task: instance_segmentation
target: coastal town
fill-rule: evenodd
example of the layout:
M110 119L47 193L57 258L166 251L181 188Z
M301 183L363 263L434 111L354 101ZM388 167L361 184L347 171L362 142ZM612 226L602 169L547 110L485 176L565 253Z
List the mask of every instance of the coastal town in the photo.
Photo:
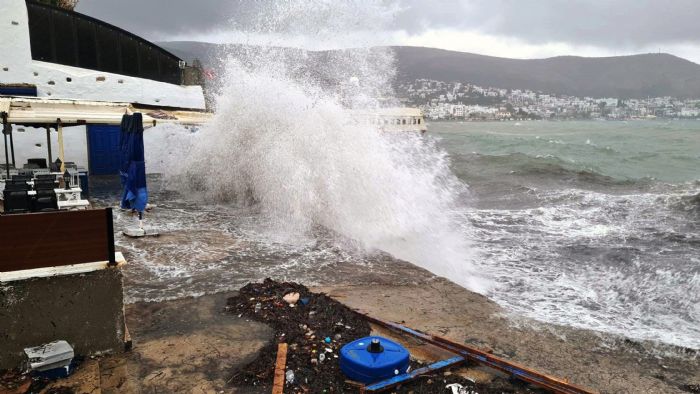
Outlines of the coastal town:
M437 81L428 79L417 79L412 82L400 84L397 89L399 96L406 105L419 107L427 118L433 120L570 120L581 119L620 120L670 118L696 119L700 118L700 99L682 99L670 97L653 97L638 99L578 97L559 95L523 89L511 89L479 86L470 83Z

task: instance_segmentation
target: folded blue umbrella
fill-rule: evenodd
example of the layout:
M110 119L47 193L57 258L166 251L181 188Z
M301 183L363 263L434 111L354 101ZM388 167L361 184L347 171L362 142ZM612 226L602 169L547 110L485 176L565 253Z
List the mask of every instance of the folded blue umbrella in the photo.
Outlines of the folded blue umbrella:
M121 207L125 209L132 209L141 213L145 210L148 199L148 193L146 181L144 150L142 114L136 113L132 115L124 115L122 119L119 145L121 162L120 165L120 176L123 189L123 193L121 201Z

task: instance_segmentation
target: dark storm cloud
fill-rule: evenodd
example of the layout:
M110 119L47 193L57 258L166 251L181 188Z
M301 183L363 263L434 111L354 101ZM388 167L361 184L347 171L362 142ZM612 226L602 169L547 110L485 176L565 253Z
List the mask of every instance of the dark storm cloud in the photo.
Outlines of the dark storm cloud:
M452 28L460 30L472 30L493 35L515 37L530 43L563 42L572 44L608 47L629 46L642 46L658 43L700 42L700 0L527 0L484 0L435 2L427 0L400 0L404 10L397 15L397 27L412 33L418 33L433 28Z
M498 36L515 37L529 43L562 42L577 45L589 45L610 48L646 46L667 43L700 43L700 0L470 0L446 0L442 1L422 0L397 0L400 7L391 30L404 30L412 34L419 34L428 30L446 28L473 31ZM166 40L171 36L192 32L202 33L234 26L245 29L258 11L272 1L232 0L81 0L77 10L152 39Z
M166 39L170 36L191 32L205 32L212 29L229 27L235 24L245 25L256 8L250 6L261 2L221 0L198 0L194 1L180 0L81 0L75 10L110 23L127 30L151 39Z

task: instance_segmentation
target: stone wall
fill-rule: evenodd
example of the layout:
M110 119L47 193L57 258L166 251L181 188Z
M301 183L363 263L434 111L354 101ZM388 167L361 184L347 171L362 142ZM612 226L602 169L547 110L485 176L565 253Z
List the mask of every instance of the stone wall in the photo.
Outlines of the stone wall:
M29 279L18 281L0 283L0 369L12 369L20 366L24 359L24 348L39 345L61 339L70 343L74 348L76 355L87 356L104 353L117 353L123 351L125 326L123 303L122 273L120 268L106 268L95 271L81 274Z

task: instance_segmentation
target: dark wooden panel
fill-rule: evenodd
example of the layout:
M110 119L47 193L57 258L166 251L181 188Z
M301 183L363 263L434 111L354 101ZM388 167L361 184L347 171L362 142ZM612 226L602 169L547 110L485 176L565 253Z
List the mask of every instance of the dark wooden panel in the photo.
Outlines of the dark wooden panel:
M33 1L27 2L31 46L33 59L96 70L152 79L173 84L181 84L180 63L181 59L168 51L138 36L112 25L79 13ZM141 55L147 60L140 60L146 63L139 67L139 59Z
M109 236L107 217L111 218L111 210L83 210L81 211L60 211L56 212L0 216L0 272L57 266L109 260L110 240L114 239Z

